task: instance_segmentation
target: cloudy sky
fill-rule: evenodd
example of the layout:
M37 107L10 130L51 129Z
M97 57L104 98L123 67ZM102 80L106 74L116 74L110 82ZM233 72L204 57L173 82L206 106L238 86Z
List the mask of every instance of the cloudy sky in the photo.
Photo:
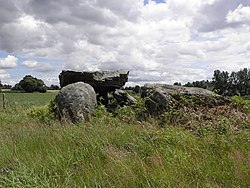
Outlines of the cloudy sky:
M245 67L250 69L250 0L121 0L16 0L0 0L0 80L4 83L13 85L28 73L42 79L48 84L58 84L58 74L64 69L83 71L126 69L130 71L129 82L139 84L151 82L159 82L171 84L176 81L184 83L196 80L211 79L214 69L236 71Z

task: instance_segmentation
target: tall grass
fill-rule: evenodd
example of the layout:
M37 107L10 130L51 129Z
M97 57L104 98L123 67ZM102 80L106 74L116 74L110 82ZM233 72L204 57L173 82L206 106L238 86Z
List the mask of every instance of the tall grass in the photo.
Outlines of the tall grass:
M199 137L192 133L177 127L161 128L157 126L149 126L142 123L132 124L121 122L117 119L109 119L100 118L100 123L96 119L86 124L72 125L62 125L58 123L51 126L43 126L28 119L15 117L17 122L8 122L0 126L0 187L115 187L246 187L250 185L249 177L250 173L250 150L249 131L243 131L236 134L220 134L216 131L205 136Z
M76 125L57 122L48 125L37 121L24 113L11 114L7 113L0 113L0 187L101 187L250 187L250 132L248 128L232 131L225 131L230 128L227 121L222 121L217 125L211 126L209 130L188 130L180 126L172 125L167 122L163 127L161 122L151 117L145 121L137 121L136 113L141 113L139 109L133 111L130 107L120 108L115 116L101 106L94 113L89 122Z

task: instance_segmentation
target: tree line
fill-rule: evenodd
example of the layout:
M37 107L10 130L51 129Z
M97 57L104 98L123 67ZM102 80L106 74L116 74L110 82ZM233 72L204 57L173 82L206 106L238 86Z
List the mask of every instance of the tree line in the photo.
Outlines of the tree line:
M37 78L30 75L26 75L25 77L12 87L11 85L3 85L0 80L0 89L10 89L14 91L19 91L32 92L36 92L45 93L48 89L51 90L58 90L60 89L59 86L55 85L52 84L50 87L46 86L43 80Z
M206 80L189 82L183 85L183 86L188 87L197 87L207 89L215 92L221 95L230 96L239 95L243 96L250 95L250 69L246 68L244 68L239 71L235 72L234 71L230 73L226 71L215 70L213 74L213 76L212 80ZM138 85L134 87L131 86L123 88L126 90L131 90L135 93L138 93L142 87L139 87ZM182 86L181 82L176 82L172 85L181 86Z
M197 87L211 90L221 95L231 96L238 95L244 96L246 95L250 95L250 69L244 68L239 71L235 72L234 71L230 73L226 71L215 70L211 81L207 80L188 82L183 86L190 87ZM52 85L48 88L42 80L37 78L30 75L26 75L21 81L14 86L8 85L2 85L0 80L0 89L9 89L17 91L34 92L45 92L49 89L50 90L58 90L61 88L56 85ZM125 90L132 90L136 93L140 93L141 87L137 85L138 86L132 87L126 87ZM182 86L180 82L175 82L174 85Z
M235 72L234 71L230 73L226 71L215 70L213 76L212 81L204 81L206 80L199 81L195 81L191 83L189 82L183 86L192 87L198 87L208 89L214 91L219 94L222 95L228 96L241 95L241 96L250 95L250 69L246 68L244 68L239 71Z

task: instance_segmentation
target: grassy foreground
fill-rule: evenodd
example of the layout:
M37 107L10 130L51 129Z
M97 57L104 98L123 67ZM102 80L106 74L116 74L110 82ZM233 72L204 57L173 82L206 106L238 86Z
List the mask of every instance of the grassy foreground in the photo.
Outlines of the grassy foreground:
M17 113L0 112L0 187L127 187L250 187L250 135L249 126L232 132L229 124L224 124L223 130L211 127L207 132L200 134L200 130L186 130L181 127L168 124L163 127L159 122L152 118L145 121L136 121L130 113L126 114L130 109L122 109L115 118L102 108L96 110L95 114L88 123L73 125L51 120L50 124L45 124L27 116L25 110Z

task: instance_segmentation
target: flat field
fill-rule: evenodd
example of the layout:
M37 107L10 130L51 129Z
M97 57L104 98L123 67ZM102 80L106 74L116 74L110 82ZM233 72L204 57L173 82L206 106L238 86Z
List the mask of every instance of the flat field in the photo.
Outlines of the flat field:
M135 111L129 107L120 108L115 116L109 113L102 107L97 108L89 122L76 125L60 122L54 119L49 120L44 117L44 107L38 107L47 104L54 98L55 93L34 93L30 94L24 93L5 93L9 102L14 102L15 108L0 112L0 187L13 187L17 188L32 187L117 187L163 188L170 187L250 187L250 140L249 121L237 121L240 125L238 129L234 129L231 118L223 117L215 124L203 127L202 121L197 129L188 129L182 124L174 125L166 121L162 122L150 117L144 121L138 121L135 116ZM28 116L31 106L34 112L32 117ZM245 100L243 103L249 104Z
M3 101L5 101L5 108L10 111L13 110L26 110L31 107L34 106L42 106L48 104L50 100L51 100L56 96L57 92L57 91L42 93L21 93L9 92L5 91L7 92L0 93L0 109L3 110ZM5 99L3 99L3 94L4 96Z

